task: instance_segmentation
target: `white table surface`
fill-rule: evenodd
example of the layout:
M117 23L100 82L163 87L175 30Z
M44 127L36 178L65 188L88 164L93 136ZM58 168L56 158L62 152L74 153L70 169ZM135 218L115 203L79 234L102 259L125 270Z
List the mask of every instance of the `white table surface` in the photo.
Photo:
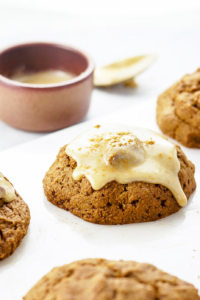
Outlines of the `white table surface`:
M27 1L0 0L0 48L17 43L29 41L51 41L69 44L79 47L92 55L97 67L120 59L144 53L154 53L158 55L158 59L156 63L136 79L139 85L137 89L130 89L119 86L107 89L95 89L92 96L91 107L85 120L91 120L129 106L140 101L148 101L149 97L157 98L158 94L187 72L193 72L200 64L200 2L196 0L189 1L171 0L164 4L157 0L146 1L125 0L123 6L116 5L116 0L96 2L96 10L92 0L80 1L66 1L60 0L52 2L47 0ZM29 133L12 128L0 121L0 151L45 135L40 133Z
M156 103L154 98L149 98L148 103L140 103L131 106L127 109L96 120L91 120L30 142L1 152L0 159L1 171L14 183L17 190L29 206L31 213L31 222L27 235L14 254L0 263L1 298L8 300L19 300L37 281L54 267L85 258L97 258L132 260L150 263L165 271L193 284L200 290L200 199L199 185L185 207L175 214L161 220L147 223L108 226L89 223L55 206L47 201L44 195L42 187L42 180L45 173L55 159L60 147L69 142L82 132L97 124L112 122L119 122L135 126L146 127L159 132L155 119L155 109ZM198 185L200 178L200 171L199 150L190 149L182 147L188 158L192 160L196 167L196 180Z
M45 172L53 161L60 147L80 132L96 122L96 118L103 118L107 115L106 120L126 122L159 130L155 122L155 106L157 97L161 92L184 74L192 72L200 66L200 0L189 1L171 0L164 2L159 0L123 1L123 6L116 6L116 0L86 1L74 0L70 7L69 1L63 0L52 1L42 0L29 1L25 0L0 0L0 48L17 43L31 41L51 41L75 45L90 53L96 62L97 67L125 57L146 53L154 53L158 55L158 60L154 65L136 79L139 85L138 89L129 89L119 86L107 89L94 89L90 110L86 118L91 123L84 123L45 137L43 134L24 132L10 127L0 121L0 161L1 169L11 180L30 207L32 218L28 234L21 245L11 257L1 262L0 272L1 292L2 299L11 300L19 300L38 279L55 266L86 257L103 257L113 259L128 259L149 262L164 270L192 283L200 290L200 274L199 211L199 189L192 197L188 205L175 215L161 221L144 224L106 227L102 226L97 237L97 225L90 224L66 212L56 208L45 200L41 182ZM196 180L198 184L200 177L198 151L184 148L187 155L197 166ZM128 108L128 118L119 111ZM109 9L105 14L103 6ZM93 3L99 3L95 9ZM33 186L32 181L36 187L32 193ZM109 117L115 111L115 116Z

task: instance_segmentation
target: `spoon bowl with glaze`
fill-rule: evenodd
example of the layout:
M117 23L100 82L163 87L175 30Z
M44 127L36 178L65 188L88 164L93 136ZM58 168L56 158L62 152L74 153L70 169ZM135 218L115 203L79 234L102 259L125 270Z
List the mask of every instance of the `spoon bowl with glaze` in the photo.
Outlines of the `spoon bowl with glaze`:
M134 86L135 86L134 78L139 74L149 67L156 59L156 55L141 55L143 56L139 56L133 57L116 62L106 66L100 68L96 68L94 72L94 86L99 87L106 87L114 85L121 83L125 83L125 85Z

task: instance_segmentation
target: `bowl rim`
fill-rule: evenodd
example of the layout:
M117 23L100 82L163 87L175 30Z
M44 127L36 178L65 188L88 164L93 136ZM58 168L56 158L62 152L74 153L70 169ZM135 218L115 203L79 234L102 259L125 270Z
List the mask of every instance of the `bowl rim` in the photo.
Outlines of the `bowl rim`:
M68 86L74 85L84 80L88 77L94 72L95 66L93 58L84 51L83 51L78 48L68 44L65 44L53 42L33 41L35 42L29 42L17 44L7 47L4 48L0 50L0 56L4 53L8 51L13 49L18 48L25 46L38 45L43 45L52 46L75 52L85 57L88 63L88 65L86 69L79 75L67 81L61 82L62 83L46 84L34 84L22 83L8 78L4 76L0 73L0 82L5 83L3 84L15 87L33 89L39 89L39 90L43 89L60 88Z

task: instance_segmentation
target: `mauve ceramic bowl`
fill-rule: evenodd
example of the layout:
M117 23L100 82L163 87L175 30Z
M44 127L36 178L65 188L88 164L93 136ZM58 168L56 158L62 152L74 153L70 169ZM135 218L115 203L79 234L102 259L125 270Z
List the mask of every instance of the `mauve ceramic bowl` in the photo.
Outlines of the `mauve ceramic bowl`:
M68 46L50 43L28 43L14 46L0 52L0 119L10 125L24 130L41 132L57 130L74 124L83 119L88 111L93 87L93 78L94 64L91 58L78 50ZM51 69L67 71L78 76L65 82L48 85L36 85L21 83L6 78L12 76L21 66L27 71L41 71Z

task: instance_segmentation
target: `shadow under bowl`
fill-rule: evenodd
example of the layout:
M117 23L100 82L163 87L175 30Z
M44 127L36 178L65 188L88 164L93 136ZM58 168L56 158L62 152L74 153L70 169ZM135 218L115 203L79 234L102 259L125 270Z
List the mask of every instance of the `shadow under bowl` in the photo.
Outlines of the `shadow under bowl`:
M0 53L0 119L6 123L14 127L25 130L30 131L44 132L57 130L75 124L85 117L88 111L93 87L93 77L94 65L93 61L89 56L74 48L64 45L49 43L29 43L10 47ZM44 85L22 83L9 79L19 68L24 70L24 72L36 72L50 70L59 70L68 72L76 75L73 79L60 83Z

